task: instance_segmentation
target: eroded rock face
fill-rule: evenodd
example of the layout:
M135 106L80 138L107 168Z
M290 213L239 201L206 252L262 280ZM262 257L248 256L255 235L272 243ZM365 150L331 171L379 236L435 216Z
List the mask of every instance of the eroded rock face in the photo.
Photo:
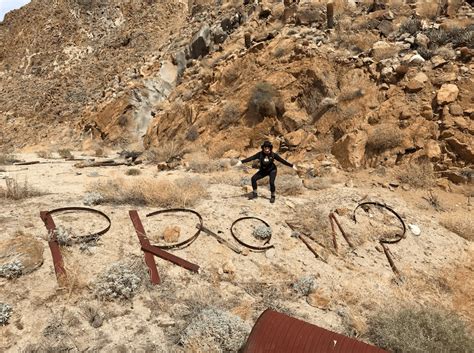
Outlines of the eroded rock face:
M362 166L365 154L365 147L367 142L368 136L365 131L358 131L346 135L336 142L333 147L331 151L332 153L337 159L343 168L358 168Z

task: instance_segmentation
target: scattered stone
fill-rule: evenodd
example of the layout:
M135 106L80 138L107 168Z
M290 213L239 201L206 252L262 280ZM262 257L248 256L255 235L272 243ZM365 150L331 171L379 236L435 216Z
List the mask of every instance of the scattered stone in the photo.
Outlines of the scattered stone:
M425 60L421 55L417 54L414 54L408 61L408 63L411 65L420 65L424 63L425 61Z
M209 53L211 44L211 31L209 25L205 25L193 36L190 46L190 55L192 59L197 59L205 56Z
M179 226L167 226L163 232L163 238L166 243L176 243L179 239L181 230Z
M276 250L273 248L266 250L265 253L266 258L270 259L274 258L276 254Z
M236 268L232 261L229 261L225 263L222 268L222 272L229 275L234 275L236 271Z
M441 149L438 142L435 140L430 140L425 144L424 149L425 154L429 159L433 160L437 160L440 159L441 155Z
M420 230L419 226L418 226L414 224L408 224L410 230L413 235L418 236L421 234L421 230Z
M448 63L445 59L440 56L435 56L431 58L432 66L433 64L433 69L440 67Z
M464 115L463 114L464 112L462 106L456 103L452 103L454 104L450 104L449 109L450 114L456 116Z
M416 35L415 44L417 44L419 46L426 48L427 48L430 42L430 39L425 34L419 33Z
M439 105L443 105L454 102L457 98L459 93L459 91L458 87L454 84L443 84L437 93L437 102Z

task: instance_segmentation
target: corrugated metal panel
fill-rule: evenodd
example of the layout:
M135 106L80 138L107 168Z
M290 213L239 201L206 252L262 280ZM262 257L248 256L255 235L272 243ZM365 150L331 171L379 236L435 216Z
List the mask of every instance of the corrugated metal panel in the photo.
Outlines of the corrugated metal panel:
M342 335L327 330L311 324L271 310L266 310L259 318L252 330L242 353L388 353L381 349Z

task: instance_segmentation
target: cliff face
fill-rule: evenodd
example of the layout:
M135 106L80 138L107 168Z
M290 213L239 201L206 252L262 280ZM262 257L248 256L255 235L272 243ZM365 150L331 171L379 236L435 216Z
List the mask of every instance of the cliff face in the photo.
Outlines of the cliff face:
M1 144L21 146L36 143L51 136L56 136L57 131L73 129L81 119L87 109L92 110L113 91L115 95L125 88L126 83L137 75L138 69L150 56L156 55L167 41L170 33L185 22L187 7L178 1L127 1L123 0L113 1L59 0L55 1L33 0L29 5L8 14L0 25L0 116L2 127ZM76 139L78 135L76 130L72 135L56 141L63 144L72 138Z

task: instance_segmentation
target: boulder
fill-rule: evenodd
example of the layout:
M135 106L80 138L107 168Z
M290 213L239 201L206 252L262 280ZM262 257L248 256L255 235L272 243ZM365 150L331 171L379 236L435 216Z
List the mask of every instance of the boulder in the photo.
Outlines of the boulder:
M289 146L294 147L299 146L306 139L307 135L306 131L305 131L301 129L300 130L294 131L290 133L289 133L284 136Z
M376 59L380 60L392 57L397 53L399 48L395 45L392 43L384 41L377 41L377 42L373 44L371 51L371 56Z
M416 44L421 47L427 48L430 42L430 41L429 37L424 34L420 33L419 32L416 36L415 40L415 44Z
M282 122L285 128L290 131L294 131L300 128L305 124L309 122L310 118L307 113L303 110L289 110L284 113L284 114L282 118Z
M456 103L452 103L454 104L450 104L449 109L450 114L454 116L458 116L463 115L464 112L462 106Z
M471 146L467 144L460 142L457 138L453 137L449 137L445 141L450 148L450 150L456 154L459 158L463 160L467 163L474 163L474 146Z
M459 91L458 87L454 84L443 84L437 93L437 102L439 105L443 105L454 102L457 98L458 97Z
M190 55L192 59L197 59L205 56L210 52L211 42L211 31L209 25L204 25L194 36L191 41L190 48Z
M434 160L439 160L441 156L441 149L438 142L434 140L430 140L425 144L424 149L425 154L429 159Z
M414 93L419 91L423 89L426 83L429 79L427 75L422 72L419 72L416 76L409 81L408 82L405 86L406 91L410 93Z
M368 134L364 131L357 131L344 136L333 145L332 149L332 153L337 159L343 168L359 168L362 164L365 154L365 147L367 142Z
M318 6L314 4L308 3L306 4L302 4L297 11L295 15L296 23L299 25L309 25L313 23L325 23L326 19L325 20L325 15L322 6Z
M13 238L0 241L0 267L5 269L7 268L16 262L20 265L21 275L29 273L40 267L43 263L43 246L41 242L29 235L18 234Z

